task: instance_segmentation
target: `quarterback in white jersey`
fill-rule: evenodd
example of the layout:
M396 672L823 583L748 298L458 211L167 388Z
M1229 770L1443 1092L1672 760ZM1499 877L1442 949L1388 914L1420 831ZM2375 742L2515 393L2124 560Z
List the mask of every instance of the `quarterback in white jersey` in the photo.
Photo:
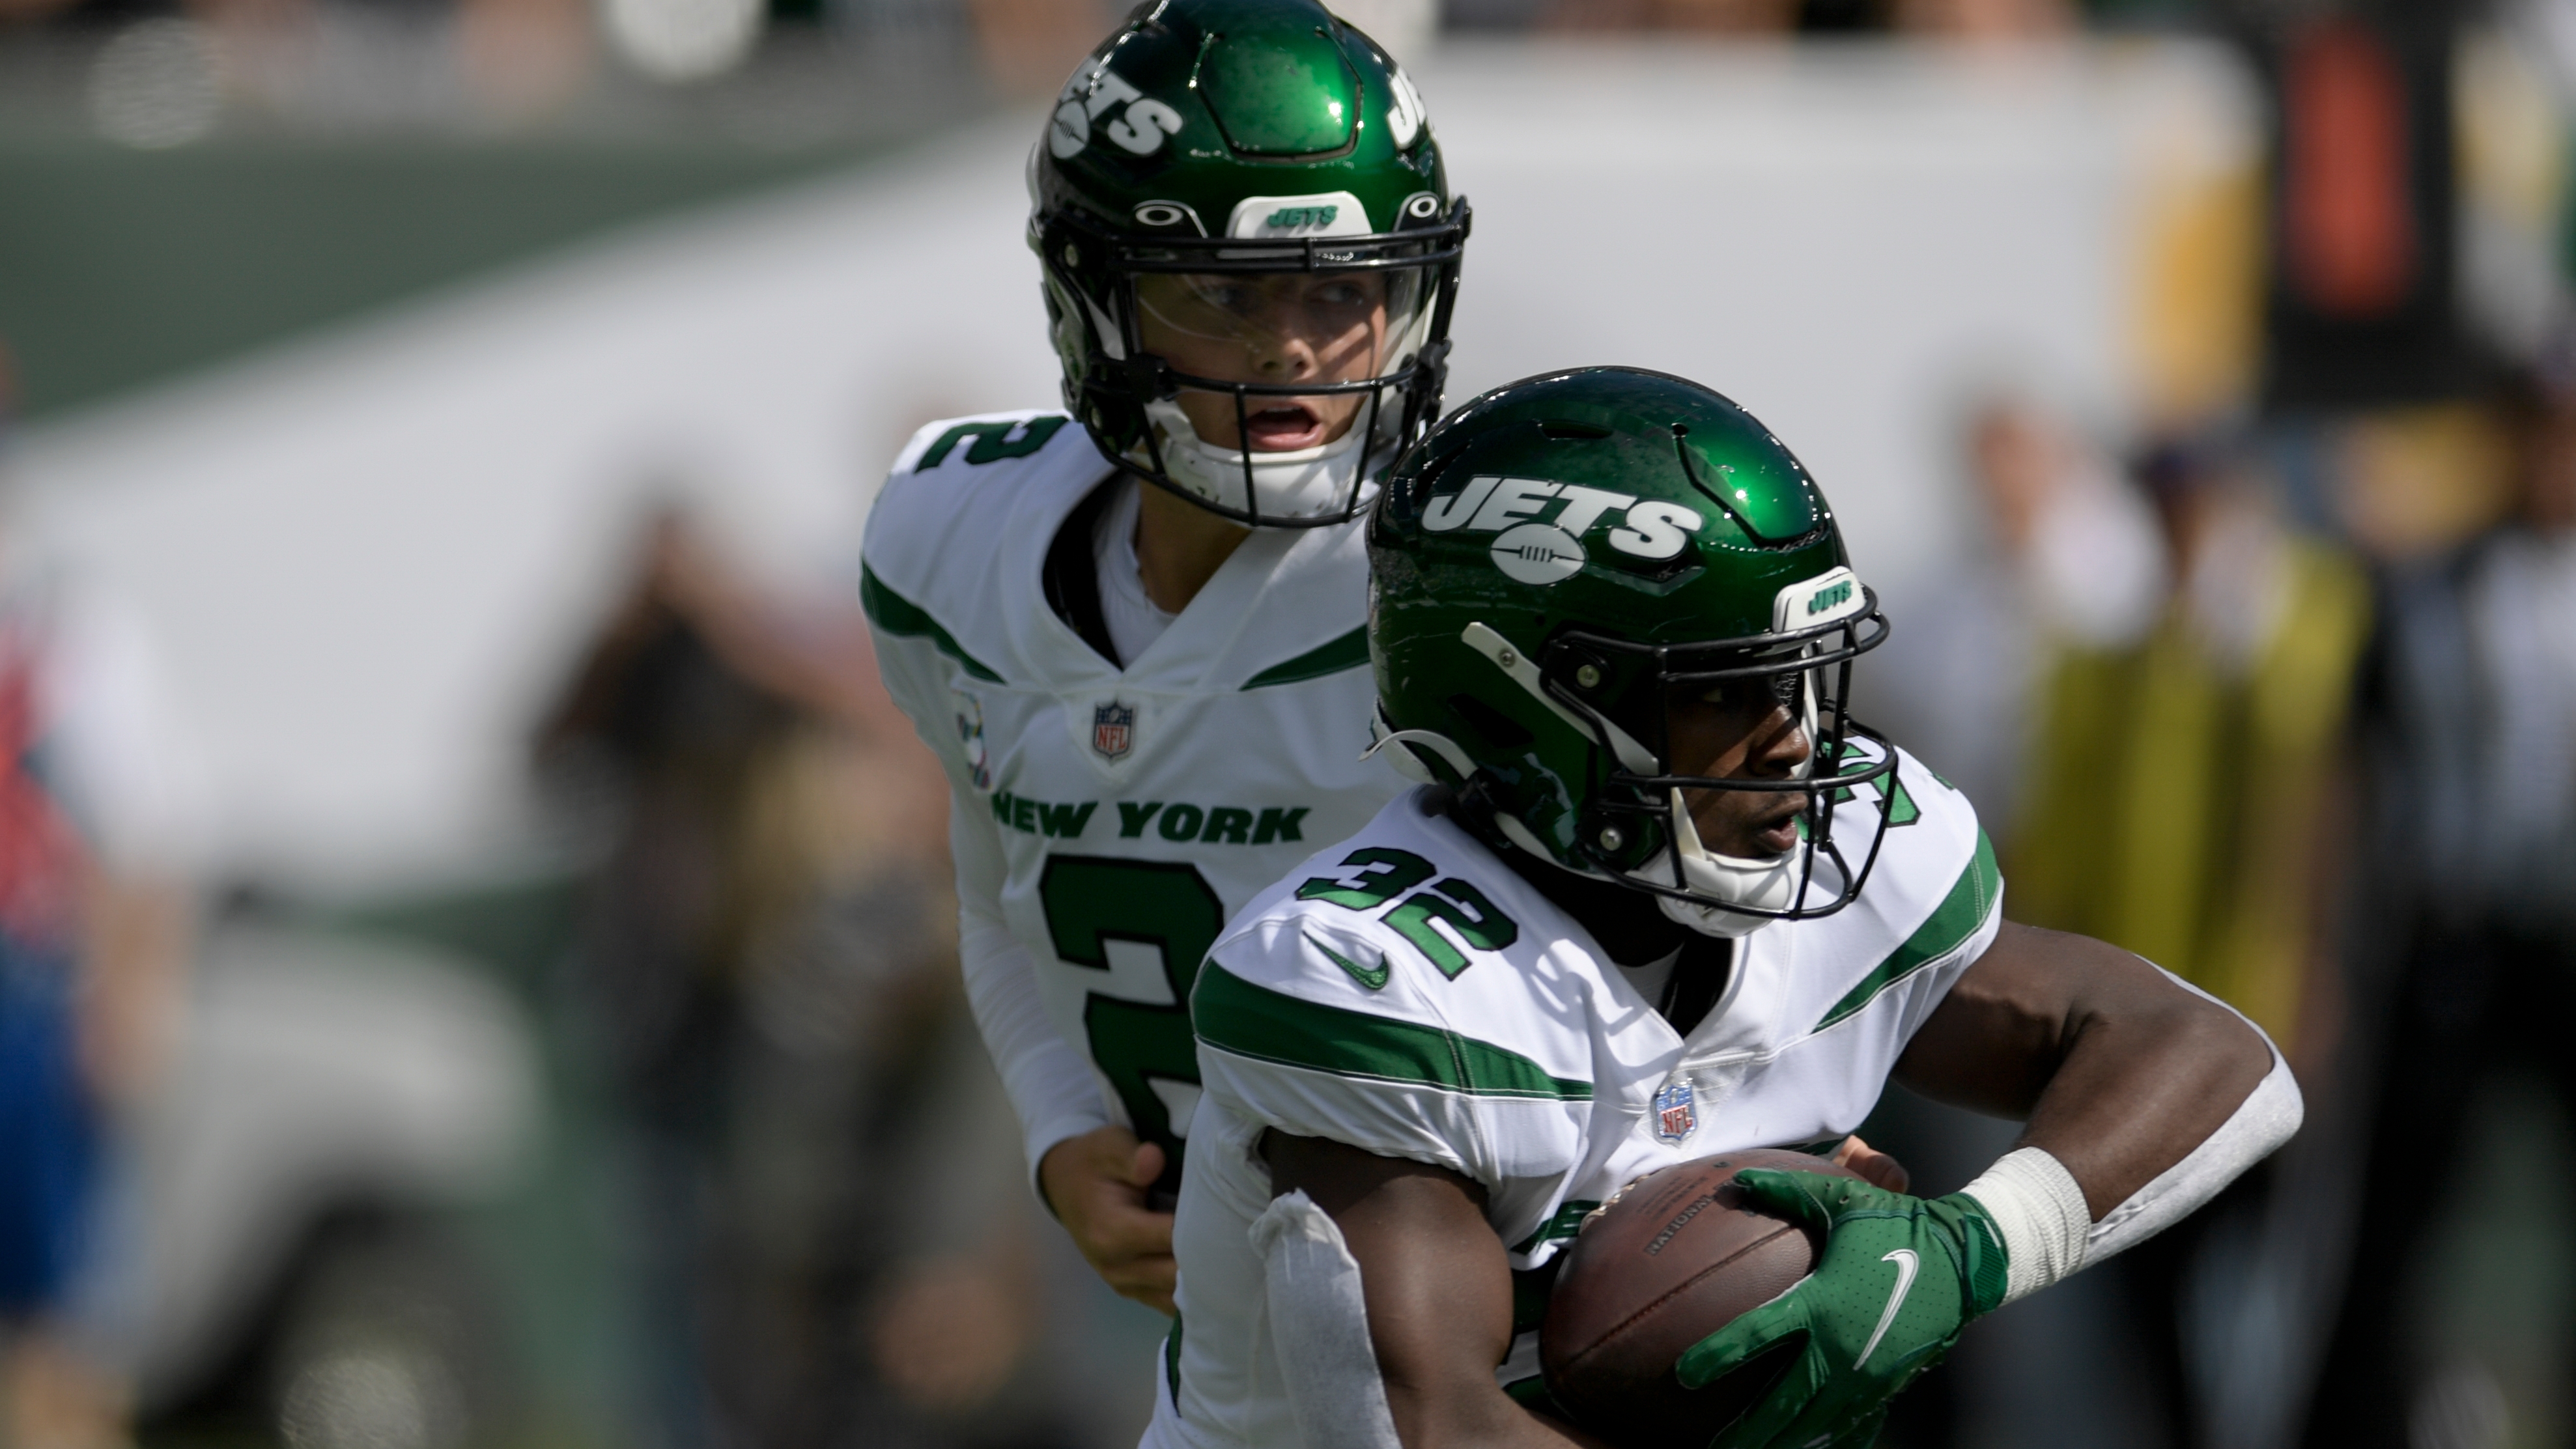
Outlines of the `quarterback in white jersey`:
M1444 422L1400 466L1372 526L1372 642L1384 745L1426 783L1276 884L1229 924L1199 975L1192 1006L1204 1088L1176 1232L1180 1311L1149 1446L1591 1444L1557 1415L1539 1369L1535 1331L1560 1252L1594 1208L1657 1168L1751 1146L1829 1151L1865 1118L1892 1074L1937 1096L2030 1119L2021 1144L1963 1192L1928 1199L1849 1178L1747 1172L1749 1193L1825 1234L1815 1274L1682 1354L1671 1372L1691 1389L1786 1344L1793 1365L1740 1419L1706 1425L1721 1445L1867 1445L1896 1390L1939 1357L1966 1321L2158 1231L2279 1143L2298 1121L2296 1086L2252 1024L2125 952L2008 923L1994 855L1965 796L1843 714L1851 659L1886 637L1885 619L1848 565L1831 512L1792 454L1733 403L1679 378L1589 368L1498 389Z
M1385 53L1311 0L1173 0L1135 13L1073 74L1032 157L1030 241L1039 258L1068 411L999 413L929 424L906 446L869 518L862 589L889 690L948 768L967 991L1020 1118L1032 1173L1049 1205L1112 1287L1169 1311L1169 1213L1199 1092L1186 1000L1198 965L1227 917L1315 848L1364 824L1405 782L1365 751L1373 692L1365 670L1366 559L1357 516L1395 456L1436 417L1467 206L1451 196L1419 97Z

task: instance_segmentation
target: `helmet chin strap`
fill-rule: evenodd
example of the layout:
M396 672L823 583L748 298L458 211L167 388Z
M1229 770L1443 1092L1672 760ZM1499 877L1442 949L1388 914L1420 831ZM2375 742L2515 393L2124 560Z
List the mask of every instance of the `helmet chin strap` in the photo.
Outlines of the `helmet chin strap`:
M1254 496L1241 504L1266 517L1291 519L1333 512L1347 497L1368 454L1367 441L1356 424L1336 439L1313 447L1275 452L1254 452L1219 447L1202 440L1177 401L1166 397L1145 403L1145 411L1162 440L1164 465L1174 481L1213 503L1233 507L1229 494L1242 487L1248 458Z
M1666 918L1705 935L1723 938L1745 937L1769 923L1770 917L1742 913L1729 906L1775 911L1788 909L1797 889L1794 851L1769 860L1733 857L1705 850L1678 789L1670 790L1671 824L1680 858L1681 880L1667 879L1673 869L1663 855L1630 874L1657 885L1682 887L1696 896L1713 898L1708 905L1658 894L1658 904Z

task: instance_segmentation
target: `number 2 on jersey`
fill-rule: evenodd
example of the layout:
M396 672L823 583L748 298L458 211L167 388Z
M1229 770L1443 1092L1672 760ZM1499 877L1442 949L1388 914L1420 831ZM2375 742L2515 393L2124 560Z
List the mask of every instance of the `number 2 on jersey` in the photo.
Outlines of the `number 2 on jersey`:
M1187 864L1053 854L1044 867L1038 889L1054 950L1063 961L1106 972L1120 990L1088 992L1083 1017L1094 1063L1113 1086L1139 1138L1163 1146L1167 1161L1156 1191L1177 1192L1187 1121L1174 1122L1174 1112L1196 1101L1199 1080L1188 1006L1190 988L1226 917L1220 899L1195 868Z

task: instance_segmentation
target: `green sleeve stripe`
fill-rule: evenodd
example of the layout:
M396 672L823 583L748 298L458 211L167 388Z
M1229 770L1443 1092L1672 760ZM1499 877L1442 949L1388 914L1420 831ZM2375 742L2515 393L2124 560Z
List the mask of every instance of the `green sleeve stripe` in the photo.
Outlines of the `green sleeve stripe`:
M993 683L1003 683L1000 675L965 651L960 644L923 609L887 588L870 568L863 564L860 592L864 612L875 625L886 633L902 637L926 637L938 650L960 663L971 676Z
M1512 1254L1526 1254L1545 1242L1571 1239L1577 1235L1586 1216L1601 1206L1601 1202L1590 1200L1572 1200L1560 1207L1559 1211L1509 1250Z
M1500 1047L1444 1030L1305 1001L1246 982L1211 961L1202 970L1192 996L1192 1021L1200 1042L1238 1056L1349 1077L1423 1086L1475 1096L1589 1102L1593 1084L1553 1077L1532 1060Z
M1940 905L1908 939L1827 1012L1812 1030L1820 1032L1861 1011L1880 993L1920 967L1957 949L1975 933L2000 897L2001 879L1990 841L1981 829L1973 857Z
M1258 673L1242 686L1245 691L1317 678L1364 666L1370 663L1366 630L1363 626L1311 650Z

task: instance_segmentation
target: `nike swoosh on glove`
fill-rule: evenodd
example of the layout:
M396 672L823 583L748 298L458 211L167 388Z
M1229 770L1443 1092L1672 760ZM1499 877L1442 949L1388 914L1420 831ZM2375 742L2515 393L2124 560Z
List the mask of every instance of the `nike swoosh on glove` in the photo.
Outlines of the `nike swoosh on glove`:
M1803 1172L1747 1168L1736 1177L1750 1203L1823 1231L1826 1245L1813 1273L1779 1297L1741 1316L1681 1354L1675 1370L1685 1388L1699 1388L1779 1345L1803 1336L1804 1346L1769 1392L1713 1440L1712 1449L1864 1449L1874 1439L1890 1401L1915 1375L1939 1361L1966 1322L1999 1306L2006 1292L2006 1252L1994 1223L1980 1203L1959 1193L1931 1200L1877 1188L1861 1181Z

